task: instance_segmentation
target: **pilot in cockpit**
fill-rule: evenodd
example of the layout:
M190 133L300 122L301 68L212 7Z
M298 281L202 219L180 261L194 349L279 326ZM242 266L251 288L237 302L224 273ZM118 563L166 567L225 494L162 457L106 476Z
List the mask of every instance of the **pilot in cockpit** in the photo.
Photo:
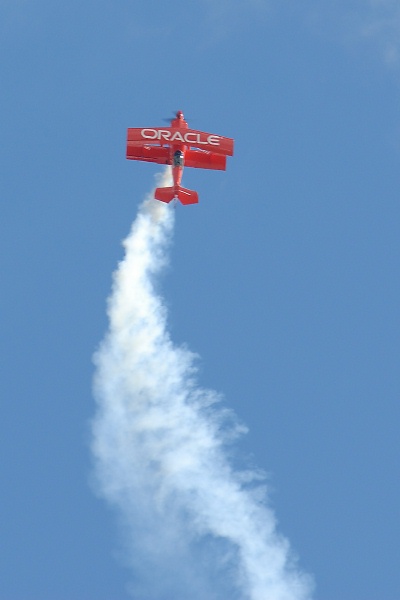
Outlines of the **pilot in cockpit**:
M173 166L176 167L183 167L184 165L184 159L183 152L179 150L176 150L173 156Z

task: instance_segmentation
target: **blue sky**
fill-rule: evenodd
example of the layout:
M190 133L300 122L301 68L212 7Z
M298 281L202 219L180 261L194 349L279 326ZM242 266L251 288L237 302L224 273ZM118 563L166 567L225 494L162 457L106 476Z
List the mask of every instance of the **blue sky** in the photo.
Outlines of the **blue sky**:
M127 584L135 577L124 564L116 515L91 490L90 421L94 414L92 357L107 327L105 308L114 269L123 255L121 244L144 196L153 186L157 167L124 160L126 127L156 126L181 108L192 127L235 138L235 153L225 174L186 169L182 184L199 192L199 206L178 208L170 264L161 286L169 312L171 338L200 354L200 384L220 391L250 432L238 445L248 461L266 471L280 528L298 554L300 567L315 576L317 600L397 600L399 596L399 402L399 185L400 131L399 102L400 62L399 45L400 11L394 2L250 2L209 1L174 4L153 1L142 3L17 1L0 3L1 213L1 423L0 446L2 482L0 510L1 552L0 597L9 600L128 600Z

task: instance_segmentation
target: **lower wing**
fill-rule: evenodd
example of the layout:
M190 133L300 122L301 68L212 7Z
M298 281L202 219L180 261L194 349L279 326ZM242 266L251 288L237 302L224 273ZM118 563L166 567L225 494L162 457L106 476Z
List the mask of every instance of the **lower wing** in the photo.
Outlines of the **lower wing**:
M127 159L137 160L156 163L161 164L171 164L170 156L168 148L164 147L152 146L145 145L141 146L137 145L130 145L128 140L126 156Z
M188 149L185 154L185 166L198 168L220 170L226 170L226 156L206 151Z

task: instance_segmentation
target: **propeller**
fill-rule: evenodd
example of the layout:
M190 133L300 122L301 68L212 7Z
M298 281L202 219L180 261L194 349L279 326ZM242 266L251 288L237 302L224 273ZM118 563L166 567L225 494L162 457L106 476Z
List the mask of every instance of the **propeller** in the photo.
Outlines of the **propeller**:
M183 117L183 114L181 110L179 110L175 112L174 113L171 117L167 118L163 118L162 121L171 123L170 122L175 119L178 118L178 114L181 113Z

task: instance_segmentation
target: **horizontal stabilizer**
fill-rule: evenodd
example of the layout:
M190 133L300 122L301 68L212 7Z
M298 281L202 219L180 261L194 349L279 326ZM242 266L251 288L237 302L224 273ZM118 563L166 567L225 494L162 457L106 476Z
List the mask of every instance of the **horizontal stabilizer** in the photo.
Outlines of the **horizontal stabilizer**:
M174 199L175 197L175 191L173 187L164 187L162 188L156 188L154 196L155 198L156 199L166 203L168 203Z
M163 202L168 203L176 198L180 200L182 204L186 205L198 203L198 196L197 192L184 188L180 186L172 187L157 188L154 195L155 199L159 200Z
M179 187L178 192L178 197L182 204L186 205L198 203L198 196L197 192L181 187Z

